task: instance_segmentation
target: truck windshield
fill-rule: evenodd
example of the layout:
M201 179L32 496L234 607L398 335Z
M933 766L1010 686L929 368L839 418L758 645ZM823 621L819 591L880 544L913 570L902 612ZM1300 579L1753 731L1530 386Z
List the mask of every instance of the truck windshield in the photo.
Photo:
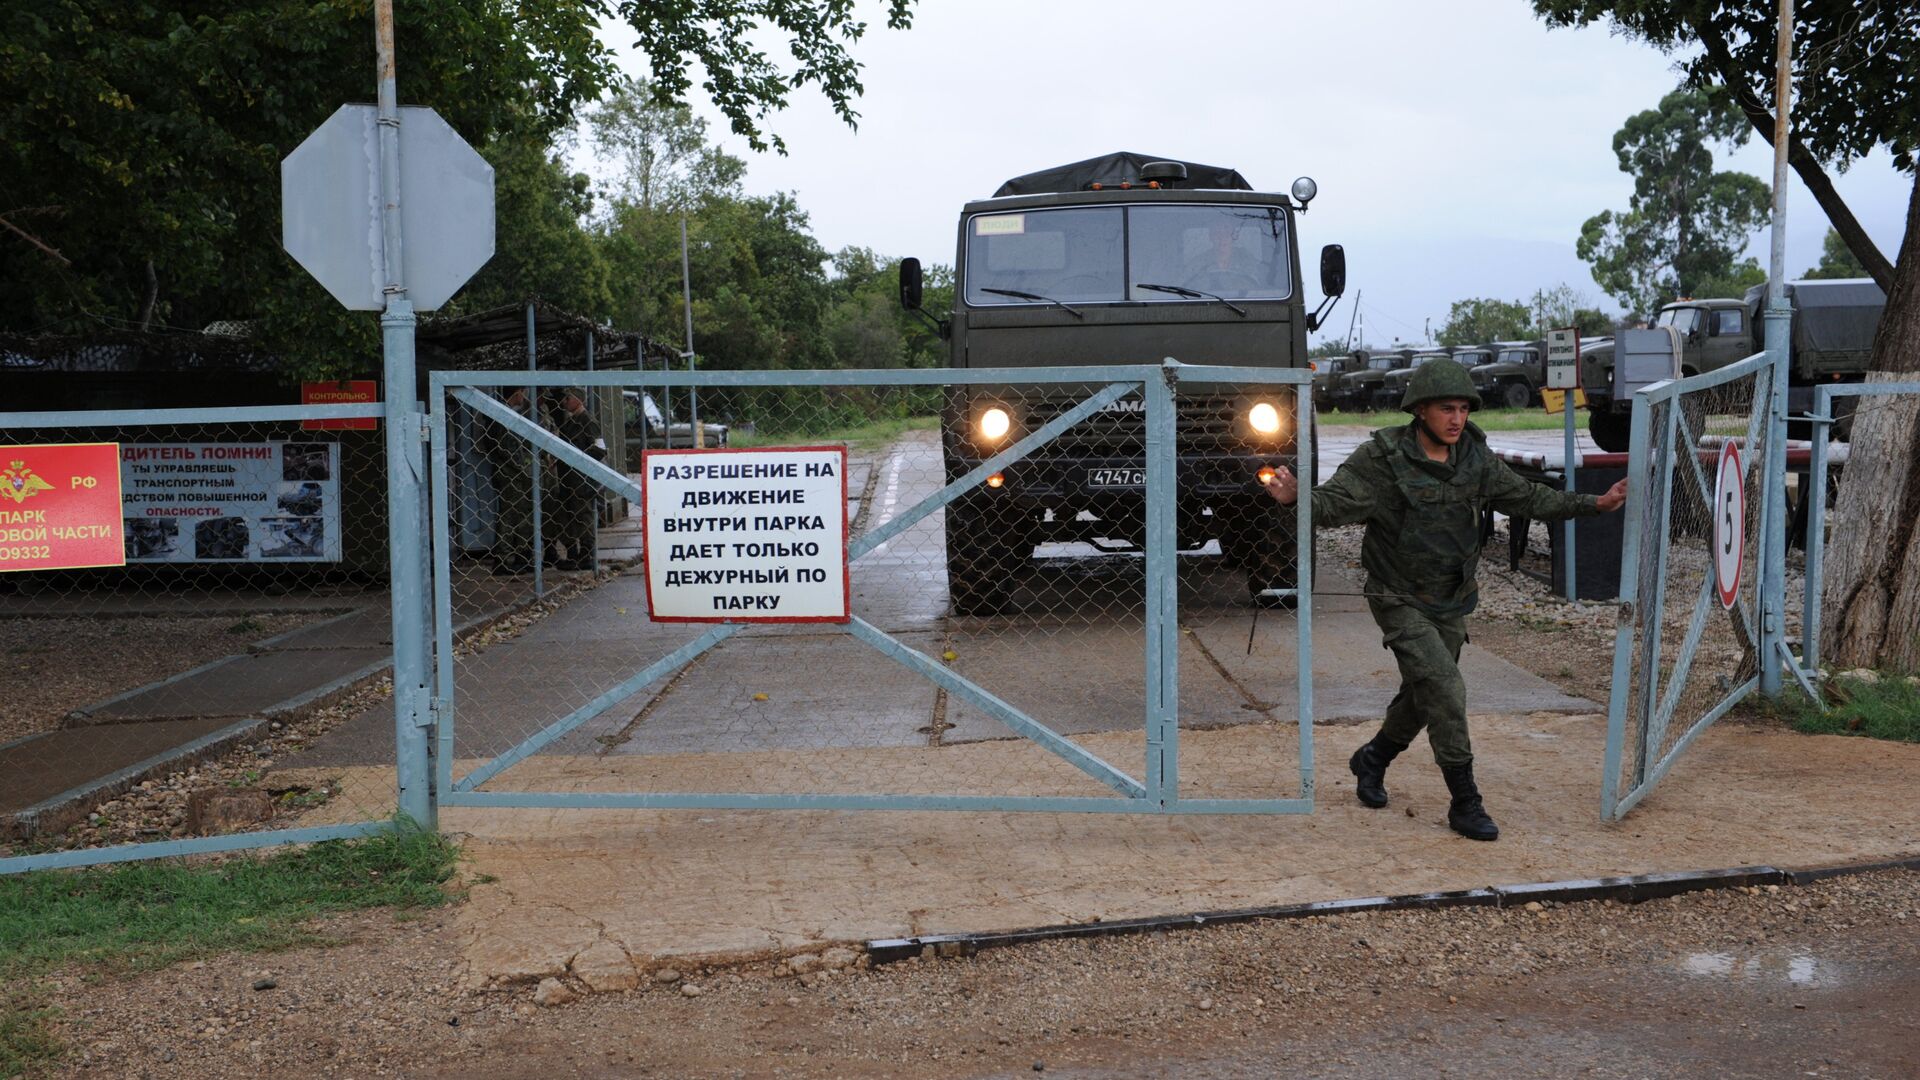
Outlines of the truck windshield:
M1694 331L1700 328L1702 311L1698 308L1685 307L1683 308L1669 308L1660 312L1655 322L1655 326L1671 326L1682 332Z
M1140 287L1143 283L1179 287L1233 299L1281 299L1292 295L1286 213L1278 206L1234 205L1103 206L975 215L966 229L966 301L975 307L1039 303L985 291L995 289L1029 293L1068 303L1139 301L1159 303L1212 303Z
M1392 370L1395 362L1393 358L1389 357L1371 358L1368 363L1368 368L1374 370Z
M1533 350L1507 350L1500 354L1500 362L1509 364L1522 365L1534 364L1537 360L1537 352Z

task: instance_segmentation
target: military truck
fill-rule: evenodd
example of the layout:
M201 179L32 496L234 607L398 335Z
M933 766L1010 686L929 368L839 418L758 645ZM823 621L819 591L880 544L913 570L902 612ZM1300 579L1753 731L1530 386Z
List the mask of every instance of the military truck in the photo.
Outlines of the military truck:
M1312 396L1315 407L1321 411L1328 411L1334 408L1334 393L1342 376L1363 367L1368 357L1367 350L1357 349L1345 355L1320 358L1312 363L1315 373L1312 384Z
M1805 413L1811 408L1815 383L1862 380L1870 362L1872 342L1885 301L1884 292L1870 279L1812 279L1785 282L1786 297L1793 314L1789 341L1789 413ZM1764 347L1765 286L1756 286L1742 299L1681 300L1663 307L1654 320L1655 327L1671 327L1679 340L1679 354L1674 377L1715 370L1760 352ZM1599 446L1615 453L1630 449L1631 397L1617 379L1611 340L1581 347L1581 378L1588 400L1590 432ZM1844 439L1848 426L1840 425L1835 433Z
M1470 370L1475 386L1489 407L1526 408L1539 402L1539 392L1545 383L1545 340L1492 342L1484 351L1492 357L1473 365Z
M1307 338L1345 288L1345 252L1336 244L1321 249L1319 306L1307 310L1295 224L1318 189L1308 177L1295 181L1289 194L1257 191L1234 169L1121 152L1020 176L960 210L953 308L937 325L949 341L951 367L987 369L1159 362L1167 356L1188 363L1286 368L1307 366ZM946 560L953 611L979 615L1004 609L1011 585L1041 543L1064 540L1143 546L1145 535L1144 409L1136 397L1110 405L956 500L946 509ZM1298 407L1293 394L1195 384L1178 390L1177 458L1179 544L1190 551L1217 539L1222 556L1245 568L1251 595L1294 586L1293 514L1262 492L1259 472L1295 462ZM1084 398L1090 390L1074 387L965 386L947 393L941 442L947 477L956 479ZM918 259L902 262L900 292L904 307L919 311L923 277Z
M1410 349L1371 351L1365 367L1342 376L1331 394L1335 407L1347 411L1370 411L1374 409L1376 393L1390 373L1408 367L1416 350Z
M1414 352L1405 366L1387 372L1381 382L1373 391L1372 406L1375 410L1386 411L1399 408L1415 369L1427 363L1440 361L1453 362L1454 350L1447 348L1432 348Z

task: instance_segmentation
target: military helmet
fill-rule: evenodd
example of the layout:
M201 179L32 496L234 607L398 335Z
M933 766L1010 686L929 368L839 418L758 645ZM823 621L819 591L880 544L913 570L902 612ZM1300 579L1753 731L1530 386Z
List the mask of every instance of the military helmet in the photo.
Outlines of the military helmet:
M1483 402L1466 367L1449 359L1436 358L1424 363L1413 372L1402 400L1402 409L1410 413L1422 402L1438 399L1465 399L1472 408L1481 408Z

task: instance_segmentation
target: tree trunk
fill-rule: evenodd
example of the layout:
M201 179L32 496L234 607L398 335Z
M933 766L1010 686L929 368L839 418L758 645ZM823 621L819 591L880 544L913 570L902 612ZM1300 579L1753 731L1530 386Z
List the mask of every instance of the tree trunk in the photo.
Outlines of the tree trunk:
M1842 473L1824 570L1822 655L1835 666L1920 670L1920 394L1862 399L1853 421L1849 459ZM1920 381L1920 171L1916 171L1905 231L1892 284L1873 345L1874 366L1868 381Z
M1841 238L1868 273L1885 291L1892 292L1895 269L1873 242L1834 186L1824 167L1796 136L1789 131L1788 163L1809 190ZM1733 58L1723 38L1714 32L1707 20L1697 12L1686 19L1721 79L1764 142L1773 145L1775 115L1761 102ZM1771 69L1762 74L1762 84L1773 75Z

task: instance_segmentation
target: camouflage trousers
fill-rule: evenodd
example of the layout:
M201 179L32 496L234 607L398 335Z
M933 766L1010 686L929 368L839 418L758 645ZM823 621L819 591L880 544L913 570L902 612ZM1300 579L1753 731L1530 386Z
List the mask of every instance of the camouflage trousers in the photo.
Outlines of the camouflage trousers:
M1401 687L1387 709L1380 737L1397 745L1409 745L1424 727L1437 763L1444 766L1470 763L1473 755L1468 733L1464 682L1458 667L1458 657L1467 637L1464 619L1435 617L1397 600L1370 597L1367 603L1383 633L1383 644L1394 653L1402 677Z

